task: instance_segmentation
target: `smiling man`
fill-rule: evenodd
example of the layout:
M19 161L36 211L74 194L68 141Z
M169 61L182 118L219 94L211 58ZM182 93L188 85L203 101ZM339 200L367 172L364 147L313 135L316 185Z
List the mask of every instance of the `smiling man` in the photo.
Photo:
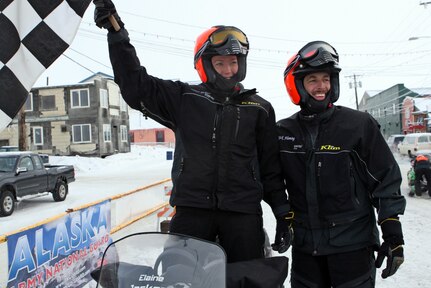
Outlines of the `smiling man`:
M339 99L339 57L337 52L328 42L316 41L307 44L296 54L290 60L284 74L285 85L293 103L302 107L299 112L277 123L282 164L285 181L289 196L290 212L290 221L293 228L291 287L295 288L314 287L323 288L338 287L350 287L365 288L374 287L376 267L380 267L387 256L386 268L382 272L383 279L393 275L404 260L403 249L403 235L398 215L403 214L405 207L405 199L400 192L401 176L399 168L372 115L333 104ZM381 226L383 242L380 246L377 223ZM376 261L374 257L374 251L378 251ZM376 220L374 207L377 213Z

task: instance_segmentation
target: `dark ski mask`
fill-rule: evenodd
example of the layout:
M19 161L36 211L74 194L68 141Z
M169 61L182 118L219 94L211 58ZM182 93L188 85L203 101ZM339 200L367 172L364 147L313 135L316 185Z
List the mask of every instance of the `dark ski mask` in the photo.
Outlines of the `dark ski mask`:
M222 91L226 91L224 92L230 91L235 87L236 87L239 82L237 78L238 78L238 74L235 74L232 78L228 79L225 78L216 72L215 80L213 84L213 85L216 89L220 89Z
M330 101L330 97L328 97L328 92L324 100L320 101L315 100L311 95L308 95L307 100L305 103L300 103L300 106L303 111L304 114L309 115L315 114L319 114L327 110L331 105Z

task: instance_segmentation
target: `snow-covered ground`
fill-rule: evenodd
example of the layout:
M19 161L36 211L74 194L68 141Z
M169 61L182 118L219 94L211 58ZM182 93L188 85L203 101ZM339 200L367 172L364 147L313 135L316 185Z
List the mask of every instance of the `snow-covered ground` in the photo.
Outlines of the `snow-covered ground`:
M18 204L14 213L9 217L0 218L0 236L51 217L67 210L81 205L135 189L169 177L172 160L166 160L166 152L168 148L162 147L134 147L130 153L117 154L104 159L98 158L76 157L50 157L50 164L73 164L76 171L76 182L70 184L68 196L64 202L53 202L51 195L43 195L22 201ZM407 196L408 190L406 178L406 174L410 166L409 159L395 155L399 164L403 175L402 192L407 197L407 207L405 215L400 217L403 224L405 243L405 262L394 276L384 280L377 276L377 287L393 288L410 287L431 287L431 264L429 260L431 253L428 248L429 241L431 234L431 224L430 217L431 203L430 198L426 195L419 198L412 198ZM264 224L271 242L275 231L275 221L270 208L264 203ZM157 225L145 225L132 226L138 229L151 229ZM290 258L290 249L286 254ZM153 217L151 221L156 221ZM286 283L286 288L290 285Z
M85 204L107 198L107 197L126 192L158 181L164 179L170 178L170 168L172 164L172 160L166 160L166 153L167 149L163 147L137 147L130 153L125 153L113 155L104 159L93 157L80 157L50 156L50 164L60 165L65 164L73 165L75 169L75 175L76 181L69 185L69 194L64 202L54 202L51 194L46 193L22 201L18 203L13 214L9 217L0 218L0 235L19 229L59 214L70 208L78 207Z

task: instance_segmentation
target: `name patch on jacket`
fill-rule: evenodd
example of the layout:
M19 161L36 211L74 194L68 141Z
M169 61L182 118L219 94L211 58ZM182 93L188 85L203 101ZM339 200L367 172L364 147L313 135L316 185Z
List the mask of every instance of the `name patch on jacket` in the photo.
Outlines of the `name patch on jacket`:
M292 136L284 135L280 135L278 138L281 143L280 144L282 149L285 149L293 151L301 150L303 148L303 144L301 143L297 143L296 140L297 140L296 137Z
M251 105L260 106L260 103L256 102L248 101L243 101L242 100L241 105Z
M291 136L279 136L279 140L282 141L293 141L291 142L295 141L295 137Z

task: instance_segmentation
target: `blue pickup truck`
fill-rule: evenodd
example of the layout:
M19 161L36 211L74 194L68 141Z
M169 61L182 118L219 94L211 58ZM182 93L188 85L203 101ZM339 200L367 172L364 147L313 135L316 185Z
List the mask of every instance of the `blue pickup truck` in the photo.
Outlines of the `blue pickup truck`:
M0 152L0 217L9 216L13 213L15 206L15 202L19 201L22 197L40 194L38 193L48 192L52 193L54 201L64 201L68 193L68 184L76 180L73 165L51 165L44 163L39 154L31 152Z

